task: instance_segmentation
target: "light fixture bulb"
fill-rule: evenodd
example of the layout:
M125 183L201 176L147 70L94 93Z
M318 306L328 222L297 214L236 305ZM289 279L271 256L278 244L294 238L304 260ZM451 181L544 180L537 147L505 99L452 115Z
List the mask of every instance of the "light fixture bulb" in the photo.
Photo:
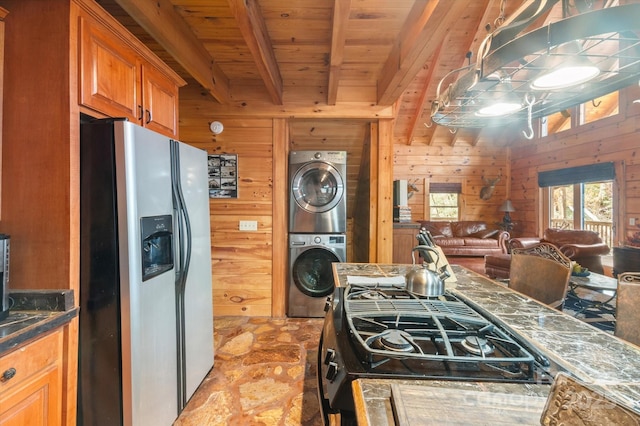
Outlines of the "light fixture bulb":
M531 83L530 87L534 90L551 90L562 89L584 83L594 78L600 74L599 68L593 65L568 65L556 69L550 72L540 75Z
M592 63L589 59L582 55L584 49L581 43L577 39L558 46L554 47L549 51L549 55L545 57L543 66L547 69L539 75L531 82L530 87L533 90L558 90L582 84L594 78L600 74L600 69Z
M489 117L502 116L514 113L521 109L523 104L514 102L505 101L491 104L479 109L475 114L482 117Z
M503 75L495 86L494 91L486 92L489 96L481 103L485 106L481 106L475 113L476 116L481 117L495 117L508 115L516 112L522 109L522 103L512 91L511 78L508 76Z

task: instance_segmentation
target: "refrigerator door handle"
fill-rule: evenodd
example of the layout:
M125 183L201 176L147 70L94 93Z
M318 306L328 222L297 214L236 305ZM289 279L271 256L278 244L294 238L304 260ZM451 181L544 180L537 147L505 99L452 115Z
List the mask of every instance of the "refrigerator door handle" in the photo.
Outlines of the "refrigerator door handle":
M172 194L174 202L174 209L176 212L176 226L178 235L179 253L179 267L177 271L181 287L185 285L188 273L191 255L191 241L192 237L190 220L183 194L180 179L180 161L179 146L177 141L171 140L172 176Z
M185 290L191 254L191 225L180 181L180 161L179 142L170 139L172 194L176 219L177 242L178 246L178 267L176 271L176 316L177 348L178 412L182 411L186 405L186 366L185 311Z

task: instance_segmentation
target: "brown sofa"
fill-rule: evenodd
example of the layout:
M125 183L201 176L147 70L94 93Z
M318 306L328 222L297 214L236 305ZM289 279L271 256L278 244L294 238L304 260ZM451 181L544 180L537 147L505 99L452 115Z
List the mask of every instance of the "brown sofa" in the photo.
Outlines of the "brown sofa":
M507 253L507 242L510 237L509 232L498 229L489 229L485 221L455 221L451 222L429 221L420 221L421 226L431 233L437 245L440 246L444 254L448 256L483 256L487 254L498 254Z
M602 240L596 232L585 230L564 230L552 228L547 228L544 232L542 238L536 237L520 237L509 240L508 248L527 248L543 242L547 242L553 244L568 258L593 272L602 274L604 270L602 265L601 256L609 253L610 249ZM493 278L509 278L510 264L510 254L488 254L485 258L485 274Z

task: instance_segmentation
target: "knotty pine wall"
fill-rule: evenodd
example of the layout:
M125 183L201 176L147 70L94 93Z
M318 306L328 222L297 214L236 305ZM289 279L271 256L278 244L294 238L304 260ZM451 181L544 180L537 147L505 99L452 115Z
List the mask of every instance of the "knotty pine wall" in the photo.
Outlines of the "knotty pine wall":
M217 103L197 90L186 89L180 93L180 139L214 154L238 154L238 199L210 199L211 217L213 299L215 316L245 315L250 316L281 316L285 312L286 294L288 283L288 152L294 150L347 150L347 260L353 259L354 207L359 184L368 190L368 181L362 179L360 165L364 146L371 122L363 119L305 119L268 117L268 113L254 116L216 115ZM239 220L254 220L258 222L257 232L238 231ZM209 129L209 123L215 120L222 122L225 130L219 135L213 135Z
M464 141L459 141L453 146L431 146L417 143L412 145L394 144L394 180L405 179L415 184L418 189L411 197L408 202L411 211L412 221L418 221L429 218L428 203L428 186L430 182L439 183L461 182L462 191L460 202L460 220L484 220L491 226L500 221L503 215L498 209L508 196L509 149L501 146L494 146L486 143L475 147ZM484 183L483 176L487 179L495 179L502 176L496 184L492 197L488 200L482 200L479 195Z
M620 176L620 223L625 224L622 234L640 231L637 226L628 226L629 218L640 218L640 163L637 159L639 105L631 102L640 97L636 87L621 95L621 114L582 127L545 138L529 141L519 137L520 129L504 133L516 136L510 141L481 137L468 140L458 137L453 144L393 144L387 160L387 148L380 144L376 121L359 120L291 118L273 113L250 116L235 113L230 116L217 115L215 103L195 91L180 92L180 139L214 153L236 153L239 157L239 200L211 199L211 208L214 315L282 316L285 311L288 264L287 226L288 222L288 181L287 172L288 152L293 149L346 149L349 157L348 180L348 261L367 261L361 257L384 258L384 248L390 240L383 232L364 248L367 231L384 228L381 221L390 221L390 199L378 198L393 179L407 179L416 183L418 190L409 201L413 221L427 217L428 206L425 195L429 182L460 182L462 186L461 220L484 220L491 224L499 221L504 214L497 209L506 198L511 198L516 209L512 216L517 225L513 235L538 235L541 228L537 171L588 164L600 161L615 161L623 171ZM482 178L494 179L502 175L490 200L480 200L479 194L484 182ZM239 232L238 220L258 220L258 232ZM209 131L209 123L215 120L223 121L225 132L216 136ZM362 196L367 191L370 196L369 208L363 208ZM383 169L392 167L386 177L379 178ZM358 236L358 247L354 247L354 235ZM384 159L375 157L382 151ZM357 198L359 208L353 207Z
M614 245L625 245L625 235L640 232L640 221L636 220L636 226L629 225L629 218L640 218L640 137L638 132L640 125L640 104L632 102L640 97L640 87L634 85L620 92L620 103L619 114L543 138L529 141L521 137L511 142L511 177L512 199L516 212L512 213L512 219L520 224L515 230L521 235L540 235L544 227L541 220L540 201L541 192L537 185L537 172L604 162L615 162L617 195L613 197L618 203L616 207L618 226L614 231Z
M211 218L213 299L215 316L239 315L258 316L271 316L273 283L272 254L275 243L280 247L286 247L286 235L273 236L274 206L273 202L274 172L273 152L274 148L274 124L272 119L223 119L224 132L214 136L208 128L211 118L192 116L188 118L181 114L180 139L206 150L211 154L238 154L238 199L210 199ZM239 231L239 220L254 220L258 222L258 231Z

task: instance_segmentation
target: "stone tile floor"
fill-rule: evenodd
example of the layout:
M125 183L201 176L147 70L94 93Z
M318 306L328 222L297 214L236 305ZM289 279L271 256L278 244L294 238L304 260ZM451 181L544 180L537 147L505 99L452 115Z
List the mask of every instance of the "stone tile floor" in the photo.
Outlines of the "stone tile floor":
M214 323L215 363L213 368L173 426L216 426L220 425L245 426L323 426L318 406L316 378L318 342L324 319L313 318L216 317ZM581 296L595 299L602 296L594 292Z
M216 317L214 321L214 337L215 357L214 366L176 421L173 426L247 425L264 426L319 426L323 424L318 408L316 376L318 342L324 319L312 318Z

